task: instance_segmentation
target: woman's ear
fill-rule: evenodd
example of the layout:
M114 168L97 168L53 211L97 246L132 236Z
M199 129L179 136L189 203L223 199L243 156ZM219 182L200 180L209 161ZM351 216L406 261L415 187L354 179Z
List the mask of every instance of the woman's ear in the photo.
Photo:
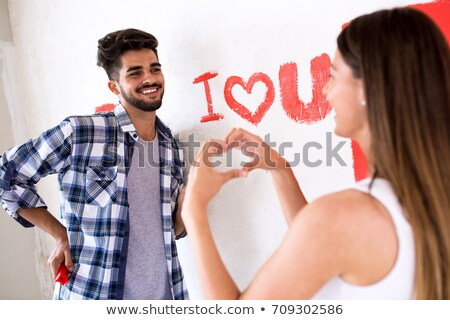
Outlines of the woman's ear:
M118 83L114 80L109 80L108 85L108 87L114 94L119 95L120 93L119 87Z

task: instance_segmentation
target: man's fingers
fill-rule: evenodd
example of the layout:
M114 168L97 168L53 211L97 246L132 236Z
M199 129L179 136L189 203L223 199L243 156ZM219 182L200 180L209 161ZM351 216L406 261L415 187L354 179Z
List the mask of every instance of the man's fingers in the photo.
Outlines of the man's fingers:
M49 258L48 262L47 262L52 274L53 279L55 278L58 272L59 267L61 263L60 261L57 261L53 256Z
M72 260L71 257L70 251L66 251L64 252L65 258L65 265L69 272L73 272L74 268L74 265Z

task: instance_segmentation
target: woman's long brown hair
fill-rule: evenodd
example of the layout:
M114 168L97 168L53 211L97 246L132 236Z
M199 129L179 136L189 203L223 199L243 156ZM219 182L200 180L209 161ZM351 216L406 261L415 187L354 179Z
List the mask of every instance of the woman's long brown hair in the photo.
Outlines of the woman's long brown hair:
M421 12L410 8L398 8L391 10L384 10L360 17L351 22L341 33L338 38L338 48L344 59L351 67L355 76L363 80L367 104L368 119L371 132L371 163L377 176L388 180L392 185L404 209L405 214L413 229L416 261L415 268L415 298L420 299L450 299L450 79L450 56L448 43L434 22Z

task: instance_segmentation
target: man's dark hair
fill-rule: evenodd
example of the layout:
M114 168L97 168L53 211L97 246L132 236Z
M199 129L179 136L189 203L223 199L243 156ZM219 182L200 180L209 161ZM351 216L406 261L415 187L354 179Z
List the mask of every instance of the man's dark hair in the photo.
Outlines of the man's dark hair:
M125 52L130 50L151 49L158 58L157 52L158 40L152 35L143 31L135 29L126 29L110 33L98 41L97 65L104 68L110 80L118 80L118 71L122 66L121 61L121 57Z

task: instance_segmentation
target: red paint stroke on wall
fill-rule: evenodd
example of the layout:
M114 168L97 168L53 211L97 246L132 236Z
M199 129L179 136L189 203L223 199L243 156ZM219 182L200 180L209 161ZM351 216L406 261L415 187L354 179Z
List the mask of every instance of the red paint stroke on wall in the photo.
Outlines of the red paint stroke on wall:
M359 181L365 179L368 175L368 165L366 159L362 150L358 143L356 141L352 140L351 142L352 154L354 162L353 166L354 168L354 173L355 181Z
M203 82L204 84L205 93L207 101L208 115L202 116L200 122L204 123L205 122L214 121L219 120L224 118L224 115L220 113L214 113L211 93L210 86L208 80L213 78L217 76L219 74L218 73L214 71L210 71L205 73L194 79L193 84Z
M420 10L429 16L439 27L445 36L450 45L450 0L441 0L439 1L435 1L430 3L418 4L414 4L407 6Z
M249 79L247 83L240 77L234 76L229 77L226 82L224 88L224 96L227 103L230 108L244 119L248 121L256 126L262 119L267 111L273 103L275 96L275 91L273 83L269 77L269 76L263 73L254 73ZM232 94L232 90L235 85L239 85L243 87L246 92L250 94L255 83L260 82L266 84L267 90L264 100L253 113L243 105L235 100Z
M106 103L108 104L104 104L95 108L95 111L96 113L101 112L105 112L112 111L115 107L115 105L111 103Z
M297 122L304 123L309 123L321 120L329 113L331 109L322 93L322 89L328 80L329 75L330 59L325 53L311 61L311 72L313 97L311 102L306 105L298 96L298 80L297 67L295 63L287 63L280 67L279 75L281 98L282 105L288 117ZM274 89L273 84L269 77L262 73L256 73L249 80L247 84L240 77L234 76L228 79L224 90L225 98L231 109L247 120L256 125L260 122L274 101ZM423 3L413 4L408 6L422 11L432 18L440 28L450 44L450 0L439 0L429 3ZM265 99L253 114L246 107L236 101L232 95L231 91L234 85L239 84L250 94L254 83L262 80L268 88ZM208 80L217 76L218 72L208 72L194 79L194 84L203 82L207 100L208 114L201 118L201 122L217 121L224 118L223 114L214 112L210 88ZM368 176L368 167L367 162L361 149L356 141L351 142L354 165L354 176L356 181L362 180ZM113 110L115 106L111 102L95 108L95 112L103 112ZM344 24L342 28L347 26L349 22Z
M297 65L294 63L287 63L281 66L279 72L280 92L282 105L289 118L300 123L313 123L324 119L331 111L331 107L322 91L329 79L330 75L330 59L327 54L323 54L311 60L310 68L312 83L312 101L306 105L299 97L298 92L298 78Z
M407 6L420 10L428 15L439 27L445 36L450 45L450 0L440 0L435 2L420 4L414 4ZM355 181L360 181L368 176L368 168L367 161L358 144L354 141L352 141L352 151L354 163L353 165ZM342 28L344 28L350 23L345 23Z

